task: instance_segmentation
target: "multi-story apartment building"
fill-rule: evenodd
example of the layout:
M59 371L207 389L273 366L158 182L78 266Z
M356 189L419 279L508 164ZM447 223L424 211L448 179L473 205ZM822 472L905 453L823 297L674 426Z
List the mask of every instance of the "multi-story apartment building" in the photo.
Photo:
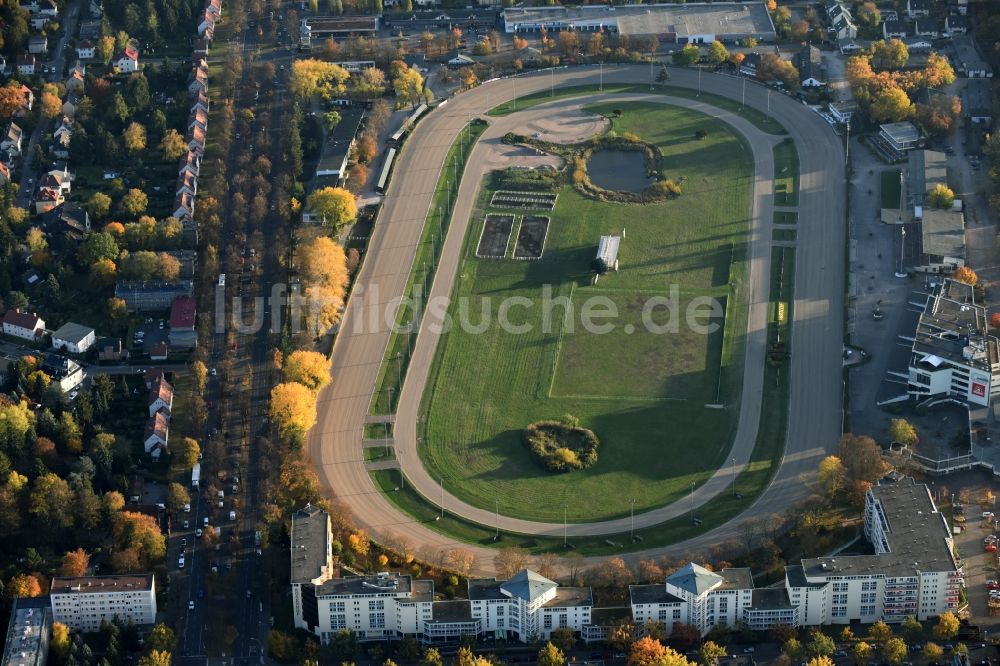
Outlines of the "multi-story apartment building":
M102 621L111 621L115 618L125 621L130 620L138 625L154 624L157 610L154 576L149 574L107 576L62 578L53 578L50 590L50 600L53 620L67 625L70 629L86 632L98 631Z
M785 588L755 589L749 569L727 569L714 573L692 562L670 576L664 584L630 586L633 619L640 625L652 619L663 624L668 634L676 623L693 624L703 635L717 625L745 624L757 631L778 624L797 626L883 621L899 622L911 614L922 620L956 609L962 576L954 558L950 533L926 486L906 479L898 483L876 486L866 493L865 530L876 554L804 559L799 565L786 567Z
M7 637L0 666L46 666L52 623L51 611L41 598L23 598L14 600L8 627Z
M907 479L898 483L876 486L866 493L865 532L876 554L804 559L800 565L786 567L786 589L792 604L800 608L800 620L802 625L845 624L854 621L869 623L881 619L887 622L899 622L911 615L923 620L957 608L962 575L954 557L952 538L947 523L937 508L926 486Z
M533 571L524 569L508 580L487 579L469 580L468 586L472 617L481 620L485 631L503 633L524 642L547 639L555 629L567 626L578 632L590 624L593 603L591 589L586 587L563 587Z
M989 332L986 308L975 303L973 286L945 278L936 285L924 304L914 334L908 372L908 393L918 401L932 397L953 398L965 403L988 406L993 395L1000 395L1000 340Z
M490 630L507 633L521 640L548 637L553 629L566 626L579 630L590 623L592 602L590 588L565 588L531 571L523 570L508 581L469 580L469 600L434 601L434 581L414 579L408 575L386 572L365 576L337 577L330 545L330 516L321 509L308 505L293 515L291 535L291 579L295 627L311 632L327 643L339 631L350 630L361 640L388 640L412 635L427 644L454 641L465 635L477 637Z

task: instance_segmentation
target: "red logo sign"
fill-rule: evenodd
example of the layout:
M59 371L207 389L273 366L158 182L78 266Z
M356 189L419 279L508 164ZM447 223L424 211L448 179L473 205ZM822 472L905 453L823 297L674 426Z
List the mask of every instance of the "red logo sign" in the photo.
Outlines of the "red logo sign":
M986 385L979 383L972 383L971 393L976 396L985 397L986 393Z

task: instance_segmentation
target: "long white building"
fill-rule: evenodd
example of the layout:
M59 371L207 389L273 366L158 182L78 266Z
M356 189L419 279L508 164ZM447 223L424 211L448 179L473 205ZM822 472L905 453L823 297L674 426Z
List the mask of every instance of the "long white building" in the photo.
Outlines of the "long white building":
M906 479L898 483L876 486L866 493L865 532L875 549L875 554L805 559L799 565L786 567L785 588L756 589L748 569L726 569L716 573L692 563L672 574L664 584L630 586L633 619L640 625L651 619L663 623L668 634L676 623L691 624L704 634L717 625L744 623L754 630L764 630L773 625L810 626L853 622L871 623L879 619L892 623L901 621L911 614L922 620L956 609L962 576L953 555L951 535L926 486Z
M434 585L432 580L416 580L408 575L386 572L365 576L337 577L330 544L330 521L327 512L310 505L296 512L292 518L291 545L291 579L295 627L311 632L327 643L340 631L350 630L362 641L397 639L404 636L414 637L426 644L453 642L464 636L479 636L486 632L494 632L524 641L537 637L546 639L555 628L570 627L578 631L591 623L592 596L589 588L565 588L531 571L523 570L509 580L501 581L495 579L469 580L469 600L434 601Z
M54 578L51 583L50 598L53 621L63 623L73 630L91 632L99 630L102 621L111 621L116 618L122 621L130 620L138 625L149 625L155 622L157 608L154 576L149 574L62 578Z

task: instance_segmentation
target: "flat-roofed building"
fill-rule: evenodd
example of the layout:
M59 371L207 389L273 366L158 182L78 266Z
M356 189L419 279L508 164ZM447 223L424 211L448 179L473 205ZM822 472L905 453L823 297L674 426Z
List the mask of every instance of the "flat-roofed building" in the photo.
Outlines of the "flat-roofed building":
M126 574L109 576L53 578L50 589L51 612L53 620L64 624L72 630L84 632L94 632L99 630L102 621L110 622L116 618L124 622L130 621L138 625L152 625L155 621L157 609L154 576L150 574Z
M343 184L347 178L347 166L351 151L354 145L357 133L364 115L364 109L357 107L345 107L339 111L341 119L337 126L328 135L322 146L320 159L317 164L316 173L317 178L330 178L337 185Z
M876 148L882 150L888 158L894 161L902 160L907 152L918 146L921 136L920 131L911 122L898 122L881 125L879 133L875 139Z
M93 328L83 325L71 322L67 322L52 334L52 345L53 349L64 349L69 352L78 354L86 352L96 341L96 334Z
M981 53L973 36L966 34L961 34L953 36L952 43L955 54L955 60L954 65L956 73L967 78L992 78L993 74L992 69Z
M336 39L349 37L353 35L374 36L378 29L378 16L357 15L359 16L320 16L304 18L300 23L300 48L307 50L312 48L313 43L321 43L328 38Z
M706 3L631 5L616 6L604 5L519 7L503 9L502 23L507 33L573 30L585 32L606 32L627 35L654 35L665 41L684 43L710 43L714 41L734 42L750 37L763 41L773 41L775 37L774 25L763 2L720 2Z
M977 124L989 124L993 119L992 88L992 83L984 79L970 79L966 84L961 94L962 102L962 110L966 118Z
M52 615L46 598L16 598L12 606L1 666L45 666L48 660L48 652L51 635Z

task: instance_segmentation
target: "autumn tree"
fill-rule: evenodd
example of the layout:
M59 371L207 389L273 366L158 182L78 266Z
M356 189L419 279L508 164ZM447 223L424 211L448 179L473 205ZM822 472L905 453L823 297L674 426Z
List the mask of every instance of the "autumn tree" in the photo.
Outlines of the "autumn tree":
M847 478L850 482L859 481L873 482L881 478L888 471L888 467L882 458L881 448L872 438L865 436L858 436L848 433L841 438L839 457L846 471Z
M171 127L163 136L160 142L159 147L163 154L165 160L174 160L178 159L186 152L188 145L184 140L183 136Z
M25 100L21 91L17 86L8 85L0 88L0 119L6 120L11 118L25 106Z
M67 482L53 473L47 473L36 478L32 488L29 500L29 511L40 524L46 527L57 529L69 527L73 521L72 509L73 505L73 494Z
M942 659L944 652L941 646L932 642L927 642L924 646L921 652L921 656L929 663L938 662Z
M319 390L330 381L329 362L326 356L322 353L304 350L297 350L288 355L284 362L284 371L286 380L299 383L314 391Z
M69 551L64 554L62 558L59 571L59 575L65 577L81 577L86 575L89 564L89 555L82 547L75 550Z
M279 384L272 389L270 399L270 414L280 430L286 433L299 433L304 434L316 422L316 395L305 386L296 382L287 382Z
M520 548L514 547L507 547L499 550L494 558L494 562L498 575L503 578L510 578L520 571L528 566L530 559L528 552Z
M955 638L958 634L960 627L960 622L956 615L949 611L939 615L938 620L933 629L933 634L934 638L944 641L949 641Z
M138 666L171 666L172 662L172 658L171 653L163 651L155 650L147 654L141 656L137 661Z
M167 506L172 512L177 513L183 511L185 505L189 505L191 501L188 491L180 484L172 481L167 488Z
M928 56L925 66L922 72L923 82L924 85L931 88L937 88L950 85L955 82L955 72L948 58L936 52L932 52Z
M127 150L131 153L135 154L145 149L147 140L146 130L144 126L137 122L133 122L128 125L123 134L124 142Z
M818 469L818 480L825 494L829 497L836 495L843 487L846 470L840 459L835 456L828 456L820 462Z
M342 187L325 187L312 192L307 199L306 206L313 216L321 219L329 226L338 229L354 221L357 215L357 207L354 195Z
M907 119L913 114L913 105L905 91L895 86L889 86L879 92L874 96L870 109L870 113L875 122L886 123L899 122Z
M39 112L42 118L49 120L53 120L61 115L62 105L62 100L56 95L50 92L43 92L39 98Z
M868 636L869 640L877 645L884 645L893 635L892 629L881 619L870 625Z
M657 664L665 657L667 648L659 641L648 637L643 637L633 643L628 654L628 666L649 666Z
M893 39L889 40L879 40L872 43L870 47L871 59L872 67L877 70L892 69L899 69L905 66L909 58L908 48L904 42L898 39Z
M339 65L311 58L293 60L289 82L289 88L297 98L303 99L316 95L326 99L342 94L346 89L346 82L351 76L344 68Z
M141 215L146 209L148 205L148 196L141 190L136 188L132 188L124 195L121 201L122 210L134 217Z
M813 657L806 662L806 666L835 666L835 662L827 655L822 655L820 656Z
M726 647L709 640L703 643L699 650L699 658L701 663L705 666L715 666L719 660L727 655Z
M422 76L416 68L406 67L398 68L398 73L392 80L393 89L397 98L403 103L408 103L414 106L423 100L424 81Z
M61 622L53 622L51 630L51 635L49 643L50 648L55 654L63 663L69 655L72 643L68 626Z
M16 574L6 585L4 589L9 599L36 597L42 595L42 589L39 581L35 576L24 573Z
M560 649L551 642L548 642L544 647L539 650L536 662L537 666L563 666L566 662L564 654Z
M906 420L901 418L890 419L888 430L888 434L891 440L910 447L916 445L919 440L918 429Z
M162 623L157 623L150 631L146 637L143 646L146 652L149 653L156 651L169 652L173 652L176 647L177 641L175 633L170 627Z
M864 666L870 661L874 651L871 645L864 641L858 641L853 646L851 650L851 655L853 660L857 666Z
M89 215L97 221L103 221L109 213L112 201L108 195L102 192L96 192L87 200L86 207Z
M959 282L974 286L979 282L978 275L972 269L965 266L961 266L952 273L951 278Z
M710 65L715 66L721 65L723 63L729 58L729 53L724 44L720 41L716 40L711 43L708 48L707 58Z
M904 641L900 638L890 638L881 649L884 659L894 666L897 666L905 660L908 654L908 648Z
M953 191L944 184L937 183L928 195L928 203L935 208L944 209L951 209L955 198Z

